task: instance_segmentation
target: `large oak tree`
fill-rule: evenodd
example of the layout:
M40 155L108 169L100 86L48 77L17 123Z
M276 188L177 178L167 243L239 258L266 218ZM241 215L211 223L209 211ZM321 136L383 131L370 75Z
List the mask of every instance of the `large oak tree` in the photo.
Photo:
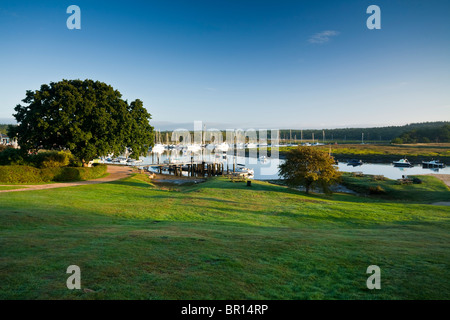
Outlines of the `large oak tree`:
M288 186L295 187L304 186L307 194L312 187L319 186L327 193L329 193L329 186L338 181L340 177L340 173L335 166L335 161L329 154L313 147L299 147L288 151L285 162L279 166L279 175L284 178Z
M131 156L137 158L147 152L149 146L153 145L153 128L149 123L151 116L143 106L142 100L135 100L129 104L122 99L121 93L105 83L91 80L64 80L42 85L40 90L26 92L26 97L22 100L26 105L16 105L14 116L18 122L18 126L12 127L9 134L13 137L17 137L20 148L30 151L36 151L40 149L59 150L70 150L85 166L96 157L105 156L111 153L122 154L128 147L132 151Z

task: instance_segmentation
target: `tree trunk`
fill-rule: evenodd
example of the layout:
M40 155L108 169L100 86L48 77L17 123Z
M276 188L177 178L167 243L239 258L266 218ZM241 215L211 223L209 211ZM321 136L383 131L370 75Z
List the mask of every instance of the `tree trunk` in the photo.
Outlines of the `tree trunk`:
M310 185L310 184L306 184L305 188L306 190L305 189L307 195L308 193L309 195Z

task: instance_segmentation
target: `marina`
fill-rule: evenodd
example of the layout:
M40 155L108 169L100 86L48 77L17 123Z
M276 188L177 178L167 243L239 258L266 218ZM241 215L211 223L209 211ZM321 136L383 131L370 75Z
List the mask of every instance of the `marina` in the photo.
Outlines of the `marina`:
M177 149L165 150L160 153L150 153L145 157L141 158L138 162L125 162L126 165L131 165L150 172L183 176L194 176L198 177L207 176L214 176L231 174L244 176L250 179L263 180L279 179L278 170L278 166L284 162L284 159L271 158L263 154L257 158L251 157L234 156L231 149L228 153L222 153L206 152L207 148L203 148L201 152L186 152ZM425 164L411 164L403 166L396 166L392 163L366 163L359 160L350 161L346 162L340 162L336 164L341 172L361 172L368 175L382 175L390 179L400 179L405 175L444 174L450 174L450 168L445 166L442 162L436 161ZM110 161L105 161L105 163L115 163Z

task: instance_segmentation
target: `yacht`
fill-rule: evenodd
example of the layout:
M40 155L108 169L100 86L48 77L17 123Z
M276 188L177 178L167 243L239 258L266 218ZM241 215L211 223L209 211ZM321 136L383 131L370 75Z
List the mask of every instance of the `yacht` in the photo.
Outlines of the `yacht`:
M347 164L349 167L350 165L355 167L356 166L361 166L363 164L362 160L361 160L351 159L353 160L349 160Z
M236 173L238 173L246 175L254 175L254 170L250 168L245 167L245 165L243 164L237 164L235 170Z
M394 161L393 164L395 167L413 167L413 165L406 159L400 159L399 161Z
M162 144L157 144L152 148L152 152L155 153L163 153L165 150L165 146Z
M216 151L214 152L220 151L224 152L223 151L227 152L229 148L229 145L226 143L222 143L218 145L216 145L216 146L214 150Z
M251 149L258 148L258 145L254 143L247 143L245 146L245 148Z
M430 161L423 161L422 164L423 168L444 168L445 166L446 165L438 160L432 160Z
M188 145L187 147L187 151L190 152L198 152L202 150L201 145L195 144L191 145Z

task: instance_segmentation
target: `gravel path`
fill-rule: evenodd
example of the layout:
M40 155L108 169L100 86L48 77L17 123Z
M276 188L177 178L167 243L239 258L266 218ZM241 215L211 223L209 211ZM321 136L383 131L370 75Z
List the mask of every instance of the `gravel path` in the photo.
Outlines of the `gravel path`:
M123 166L108 166L107 169L108 176L101 178L93 180L74 182L58 183L38 185L18 185L22 189L4 190L0 190L0 193L15 192L29 191L50 189L68 187L87 185L103 183L119 180L130 176L132 172L132 168ZM6 186L11 186L10 184Z

